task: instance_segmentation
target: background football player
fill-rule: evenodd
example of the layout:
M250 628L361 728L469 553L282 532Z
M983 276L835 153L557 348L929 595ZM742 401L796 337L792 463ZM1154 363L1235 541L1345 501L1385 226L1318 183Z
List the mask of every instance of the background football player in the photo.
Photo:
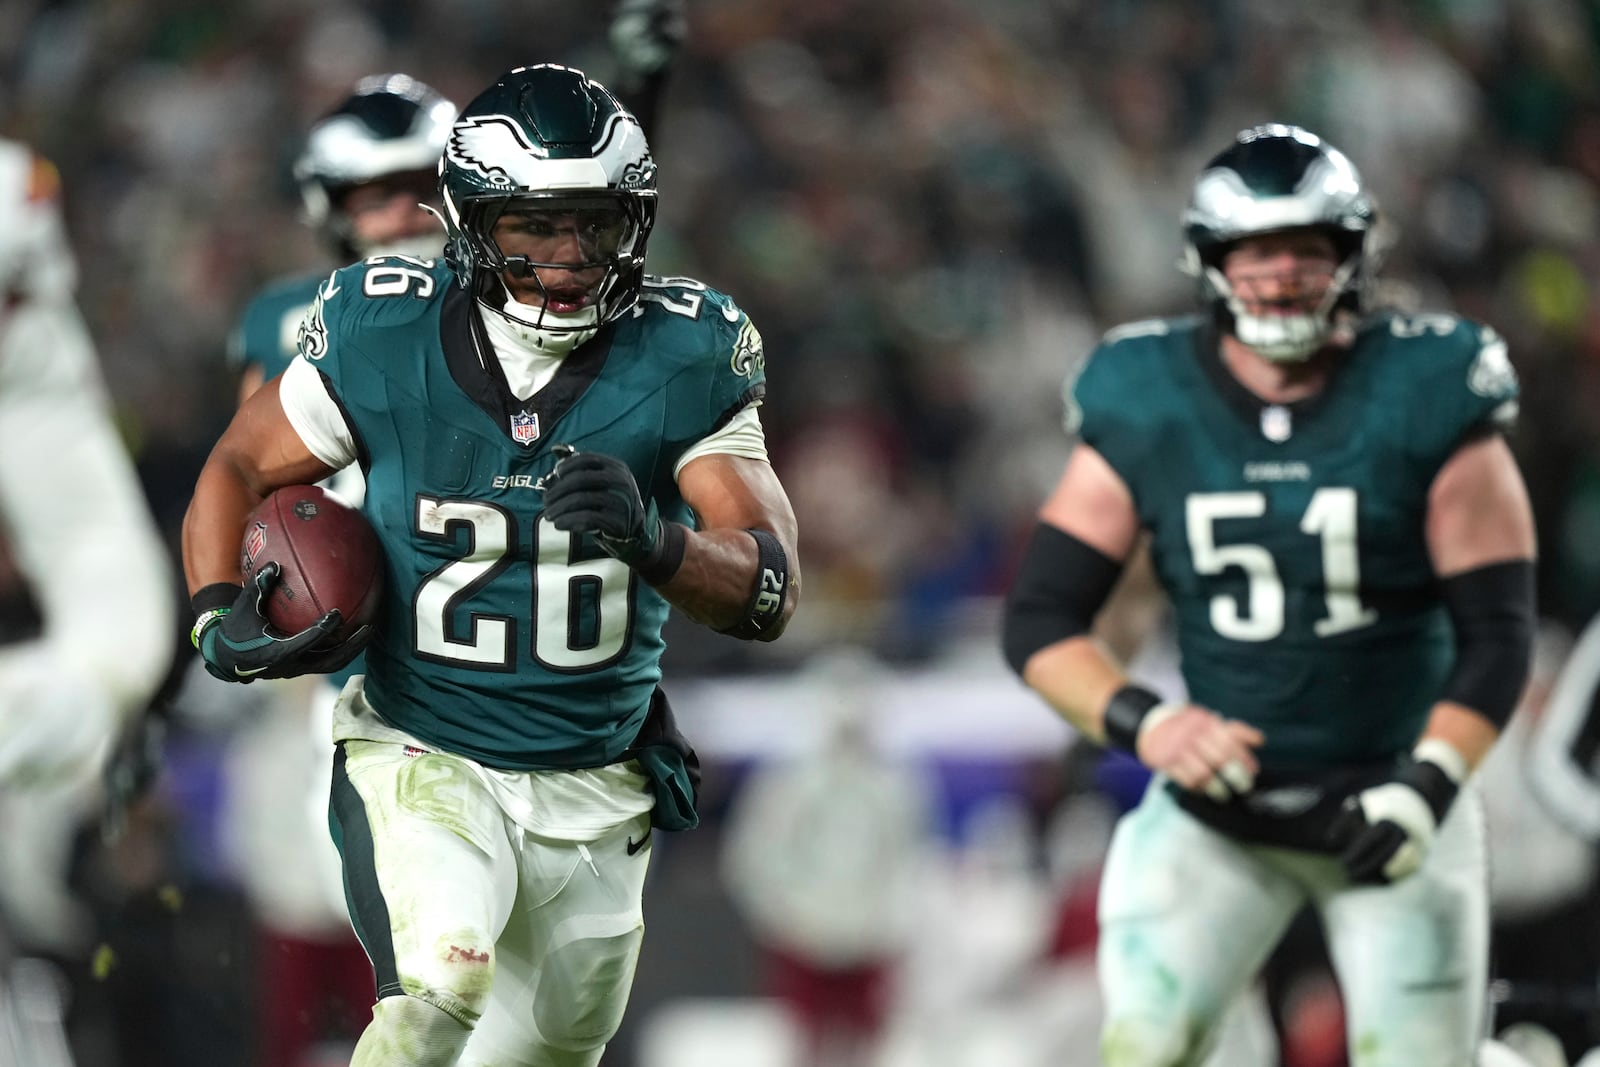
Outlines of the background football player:
M86 958L91 933L65 885L72 834L98 803L101 766L124 724L144 710L171 667L178 621L172 564L111 414L92 343L74 300L76 269L59 210L60 181L54 168L21 144L0 139L0 441L0 619L0 828L0 1039L25 1042L15 1053L27 1062L57 1064L65 1053L58 1033L42 1047L26 1026L30 1012L13 1013L6 983L28 985L33 1005L48 988L28 979L39 971L13 968L7 945L69 961ZM35 625L27 629L14 626L20 614Z
M1110 1067L1152 1067L1197 1062L1225 1009L1252 979L1295 914L1307 903L1319 911L1344 997L1352 1062L1365 1067L1470 1063L1481 1028L1488 959L1482 816L1469 779L1516 704L1528 670L1534 621L1534 528L1521 475L1502 434L1516 408L1517 384L1503 342L1490 328L1448 315L1356 315L1374 263L1374 208L1358 173L1344 155L1302 128L1273 125L1246 130L1198 176L1185 217L1189 263L1209 301L1209 316L1137 322L1109 333L1069 390L1069 426L1082 438L1049 500L1007 602L1004 652L1025 681L1088 737L1132 752L1158 776L1115 833L1101 890L1098 968L1108 1003L1101 1052ZM1162 696L1129 680L1087 632L1123 564L1146 533L1157 573L1175 606L1186 694Z

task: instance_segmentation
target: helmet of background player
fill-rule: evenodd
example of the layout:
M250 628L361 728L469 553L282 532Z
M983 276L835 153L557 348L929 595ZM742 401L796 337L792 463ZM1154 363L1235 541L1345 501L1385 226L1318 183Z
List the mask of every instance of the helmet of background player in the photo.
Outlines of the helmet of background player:
M657 210L656 167L640 124L606 89L577 70L551 63L514 69L466 106L452 130L439 173L448 236L447 257L459 281L487 308L501 315L531 344L550 354L565 354L626 313L636 304L642 286L646 247ZM496 225L505 219L503 231L571 233L577 240L559 244L559 257L522 253L508 238L509 253L495 240ZM562 277L565 290L553 294L546 276Z
M1343 153L1303 128L1272 123L1240 132L1234 144L1211 160L1196 180L1185 216L1185 270L1199 279L1204 298L1212 305L1223 327L1266 359L1283 362L1304 361L1323 346L1341 309L1356 311L1377 263L1373 237L1377 211L1355 167ZM1303 228L1321 229L1332 238L1339 261L1325 294L1313 305L1295 314L1252 315L1225 276L1222 265L1227 252L1241 239Z
M350 97L313 126L293 170L308 221L348 259L395 252L437 258L444 243L434 220L418 221L414 232L373 240L364 236L342 203L354 189L380 182L394 182L399 189L415 188L419 201L432 201L440 157L457 111L455 105L428 86L404 74L382 74L363 79Z

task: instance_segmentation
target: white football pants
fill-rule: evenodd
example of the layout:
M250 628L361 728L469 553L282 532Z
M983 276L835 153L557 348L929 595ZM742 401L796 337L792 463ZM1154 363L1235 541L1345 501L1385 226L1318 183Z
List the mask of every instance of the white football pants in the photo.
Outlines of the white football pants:
M437 1067L454 1064L506 1067L594 1067L624 1015L643 934L642 891L650 854L648 814L638 815L587 844L536 838L504 814L492 793L459 757L384 742L348 741L335 768L333 803L354 924L375 966L379 998L414 997L438 1010L379 1010L360 1043L355 1061Z
M1115 830L1100 893L1098 967L1107 1005L1100 1050L1106 1067L1178 1067L1202 1062L1224 1010L1249 986L1300 908L1309 902L1319 914L1345 1002L1351 1067L1457 1067L1471 1062L1482 1032L1489 949L1485 830L1479 796L1465 789L1443 824L1420 871L1388 887L1351 887L1334 856L1241 844L1213 830L1180 809L1158 779Z

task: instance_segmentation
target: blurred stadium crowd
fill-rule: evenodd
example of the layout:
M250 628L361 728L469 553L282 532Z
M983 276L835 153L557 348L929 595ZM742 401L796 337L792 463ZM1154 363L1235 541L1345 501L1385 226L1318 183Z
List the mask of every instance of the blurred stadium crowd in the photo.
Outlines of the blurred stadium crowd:
M805 523L809 600L812 633L853 628L914 651L934 646L951 599L996 591L1035 503L1060 466L1059 384L1107 325L1190 306L1176 219L1197 166L1239 129L1268 118L1302 123L1346 149L1378 194L1396 238L1388 272L1400 298L1484 318L1506 334L1525 381L1527 415L1519 441L1542 521L1547 611L1576 622L1600 606L1600 556L1585 550L1600 519L1594 416L1600 316L1590 300L1600 229L1600 12L1578 0L1447 0L1337 4L1251 1L998 3L697 0L655 137L665 182L652 270L697 277L736 293L762 330L772 356L768 435ZM366 73L402 69L462 100L499 70L540 58L574 62L604 80L611 62L594 6L567 0L343 3L152 0L123 4L17 1L4 8L4 126L57 160L66 177L72 230L85 259L84 303L157 509L174 528L201 458L231 408L223 341L245 297L263 282L318 260L288 174L305 128Z
M689 38L672 72L656 144L663 189L651 271L696 277L736 295L765 336L771 393L761 418L802 527L808 603L782 647L768 652L675 634L668 676L780 667L827 645L863 644L902 664L938 662L965 638L993 646L981 606L1002 591L1038 502L1066 456L1059 386L1105 328L1127 319L1189 309L1193 284L1179 272L1181 207L1200 164L1240 129L1268 119L1305 124L1345 150L1377 193L1392 240L1384 298L1488 321L1507 337L1525 389L1522 424L1515 439L1542 532L1541 610L1554 626L1576 631L1600 609L1600 183L1600 7L1582 0L1186 0L689 0ZM611 67L597 5L579 0L135 0L10 0L0 8L0 132L31 143L60 166L83 275L80 297L153 508L173 542L198 468L235 406L224 341L249 293L320 258L288 174L305 129L367 73L399 69L463 101L503 69L544 59L571 63L606 81ZM194 908L186 946L242 943L235 912ZM161 860L123 847L103 885L163 885ZM182 774L193 751L173 750L176 812L206 807L213 779ZM231 991L210 958L180 962L175 975L198 975L190 1006ZM194 1049L225 1047L227 1016L189 1017ZM132 892L101 903L140 931L133 910L172 903ZM663 859L664 880L715 843L714 830ZM658 909L651 930L682 950L691 944ZM187 845L189 869L207 870L204 835ZM152 1033L180 999L144 1011ZM640 995L653 997L649 939ZM696 889L684 888L677 905L692 913Z

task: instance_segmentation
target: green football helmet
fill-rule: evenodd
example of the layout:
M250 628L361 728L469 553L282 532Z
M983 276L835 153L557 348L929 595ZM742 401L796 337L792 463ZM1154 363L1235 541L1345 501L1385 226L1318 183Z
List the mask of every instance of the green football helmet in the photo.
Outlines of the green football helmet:
M446 257L457 278L483 305L505 317L547 350L568 350L635 306L642 287L646 246L657 213L656 166L639 122L605 88L578 70L551 63L513 69L467 105L453 126L439 169L448 237ZM580 311L563 313L513 302L502 276L538 280L538 267L576 269L573 264L540 263L521 255L506 255L492 237L496 222L505 214L570 215L584 220L584 233L597 235L583 244L584 268L607 268Z
M1329 337L1338 308L1357 310L1378 259L1374 246L1375 206L1352 162L1341 152L1309 131L1293 126L1270 123L1240 132L1233 144L1210 161L1196 180L1183 220L1185 232L1185 269L1200 280L1204 297L1212 303L1221 321L1240 339L1267 358L1287 362L1305 360ZM1319 306L1303 315L1262 317L1250 315L1223 275L1222 262L1229 248L1244 238L1303 228L1319 229L1332 237L1340 262L1328 292Z
M355 187L387 179L416 179L435 174L456 112L455 105L425 84L403 74L381 74L362 79L348 98L313 125L293 169L307 220L345 260L379 253L360 240L340 201ZM411 246L391 250L436 257L441 243L436 232L414 238Z

